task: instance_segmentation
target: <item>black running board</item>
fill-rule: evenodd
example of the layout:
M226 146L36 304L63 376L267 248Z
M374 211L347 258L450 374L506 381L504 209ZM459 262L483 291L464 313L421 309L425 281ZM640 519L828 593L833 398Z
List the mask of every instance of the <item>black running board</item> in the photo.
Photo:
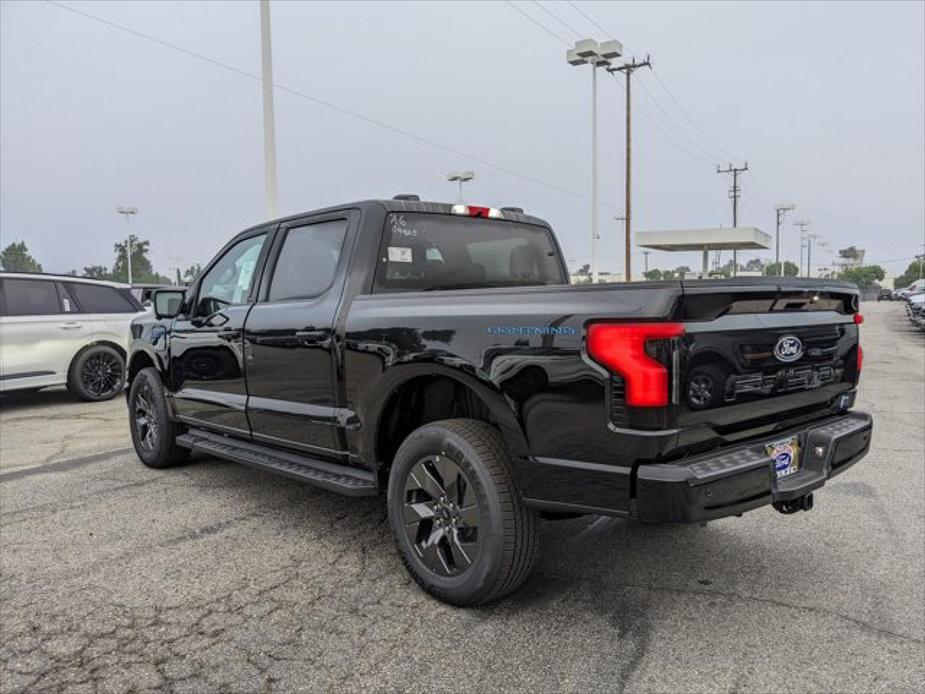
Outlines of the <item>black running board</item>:
M177 438L176 443L186 448L285 476L348 496L370 496L378 494L379 490L374 473L347 466L320 460L254 443L193 429Z

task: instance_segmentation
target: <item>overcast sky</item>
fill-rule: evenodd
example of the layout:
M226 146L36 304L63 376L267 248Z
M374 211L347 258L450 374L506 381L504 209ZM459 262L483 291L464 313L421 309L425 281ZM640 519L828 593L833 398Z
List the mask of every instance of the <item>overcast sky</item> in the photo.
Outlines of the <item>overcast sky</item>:
M637 55L651 54L655 72L638 71L634 83L634 229L642 230L731 225L728 176L716 175L715 165L747 159L739 221L773 234L775 202L797 203L790 221L805 217L832 249L854 244L867 249L867 258L901 272L925 241L925 2L728 3L578 2L580 9ZM447 170L473 169L477 178L466 188L469 201L490 205L516 205L553 223L573 269L590 258L590 70L566 64L563 44L504 2L318 3L272 1L274 82L458 151L452 154L277 89L276 106L281 215L352 200L414 192L429 200L453 200L455 188L444 180ZM112 245L125 233L115 206L138 206L133 232L151 241L156 270L207 261L231 235L264 218L261 86L252 79L46 2L0 2L0 241L24 240L48 272L112 263ZM250 73L260 75L259 3L237 2L65 2L69 6ZM621 242L613 216L623 211L623 91L613 78L600 81L601 269L622 266ZM604 39L603 32L566 2L541 3L517 2L516 6L568 42L585 35ZM649 266L699 265L696 255L654 253ZM798 258L797 231L788 221L783 239L785 257Z

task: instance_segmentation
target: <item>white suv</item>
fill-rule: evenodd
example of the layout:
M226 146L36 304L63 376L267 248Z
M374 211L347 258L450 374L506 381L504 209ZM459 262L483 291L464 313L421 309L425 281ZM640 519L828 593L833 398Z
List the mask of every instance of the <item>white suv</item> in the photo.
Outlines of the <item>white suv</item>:
M127 285L67 276L0 272L0 392L16 390L35 390L49 386L66 385L75 396L85 400L107 400L122 392L125 380L125 364L131 320L144 310Z

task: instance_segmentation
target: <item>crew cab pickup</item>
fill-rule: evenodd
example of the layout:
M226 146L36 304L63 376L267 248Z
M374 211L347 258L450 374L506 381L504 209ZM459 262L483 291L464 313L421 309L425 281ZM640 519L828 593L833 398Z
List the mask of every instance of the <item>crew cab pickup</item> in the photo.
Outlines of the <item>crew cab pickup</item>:
M181 463L192 450L263 469L349 496L384 494L398 553L414 579L428 592L454 605L486 603L518 587L537 556L537 519L602 514L655 523L700 523L771 505L784 514L811 508L814 491L861 459L870 447L872 417L852 410L862 364L857 287L837 281L775 278L571 285L560 248L548 224L517 209L431 203L405 197L352 203L265 223L236 235L186 290L159 290L154 295L154 312L134 321L128 370L130 429L138 457L158 469Z

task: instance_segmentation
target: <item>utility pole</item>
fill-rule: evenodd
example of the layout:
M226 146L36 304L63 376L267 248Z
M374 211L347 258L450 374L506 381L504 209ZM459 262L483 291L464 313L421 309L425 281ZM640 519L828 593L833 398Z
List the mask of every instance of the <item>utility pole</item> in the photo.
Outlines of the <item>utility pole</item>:
M797 207L793 204L780 204L775 206L776 218L776 262L778 266L778 276L783 277L783 266L781 261L780 248L780 229L781 223L787 211L791 211Z
M802 220L793 223L800 228L800 254L799 275L803 275L803 250L805 241L806 227L810 225L811 222L807 220Z
M631 76L634 71L643 67L651 67L651 62L648 54L645 61L637 62L635 58L629 63L613 68L607 68L610 73L621 72L625 73L626 111L625 133L626 137L625 156L625 222L624 226L625 246L625 271L626 281L631 281L632 277L631 264L631 235L632 231L631 220L632 211L631 200L631 147L632 143L631 132Z
M647 278L648 272L649 271L648 264L648 257L651 251L643 250L644 260L644 278L648 279Z
M814 234L807 234L807 260L806 277L809 278L812 276L811 254L812 252L812 243L814 239L818 238L818 235Z
M273 96L272 54L269 0L260 0L261 53L264 137L265 181L265 189L266 211L268 219L272 219L278 216L277 195L277 178L274 105Z
M621 231L625 234L625 226L626 220L625 216L615 215L613 219L618 223L617 229L618 233L618 239ZM627 278L624 278L624 281L631 281ZM621 229L621 221L622 223L623 229Z
M717 173L731 173L733 177L733 183L729 195L732 200L733 212L733 228L737 227L737 206L741 191L738 182L738 176L742 173L748 170L748 164L746 161L742 167L733 167L730 163L726 169L721 169L717 165ZM733 276L737 276L737 251L733 249Z

